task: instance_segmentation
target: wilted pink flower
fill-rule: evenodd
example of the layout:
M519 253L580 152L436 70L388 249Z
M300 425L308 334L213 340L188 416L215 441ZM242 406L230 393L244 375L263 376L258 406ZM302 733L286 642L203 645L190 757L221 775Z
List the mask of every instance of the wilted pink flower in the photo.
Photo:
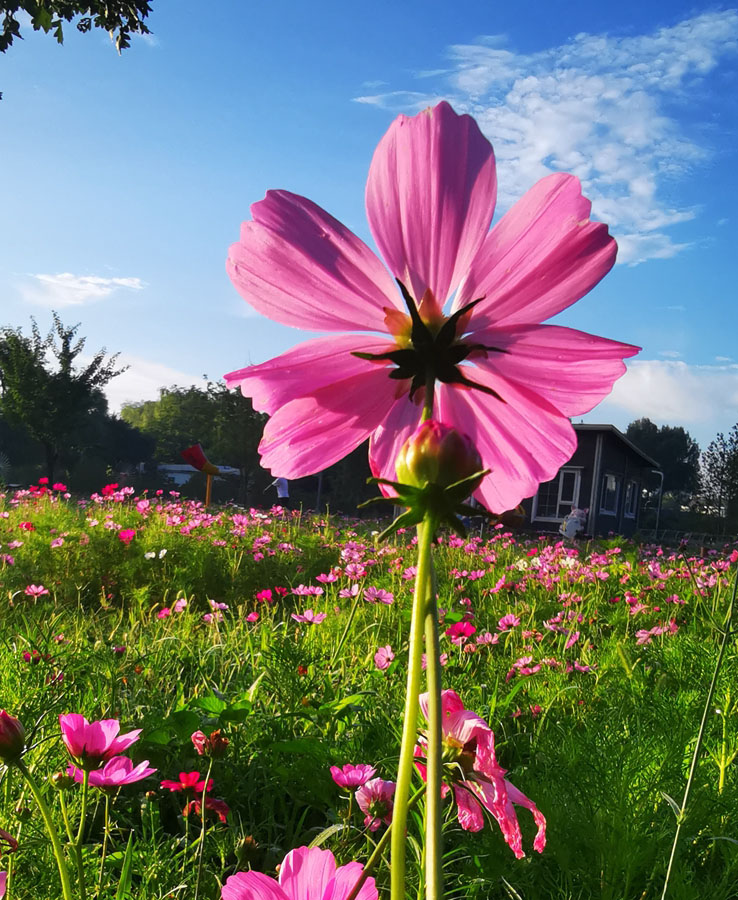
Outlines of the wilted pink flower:
M24 590L25 595L37 598L44 595L48 595L49 591L42 585L29 584Z
M572 631L566 641L565 645L565 649L571 648L579 639L580 635L580 631Z
M364 868L359 862L353 862L337 867L332 851L317 848L300 847L290 852L279 867L279 874L277 882L256 871L240 872L229 877L222 888L221 900L346 900L362 873ZM356 896L356 900L379 900L374 878L368 877Z
M83 769L90 770L96 769L112 758L122 753L138 739L142 729L138 729L119 736L120 724L118 720L112 719L89 722L85 717L79 714L68 714L59 716L63 742L72 757Z
M100 789L108 789L115 788L142 780L158 770L148 767L148 759L135 766L131 760L127 757L118 756L111 759L101 768L89 773L89 784ZM70 764L67 769L67 774L72 777L78 782L82 783L84 776L83 771Z
M284 324L315 331L353 332L307 341L272 361L225 375L227 383L253 398L254 407L270 415L260 447L263 467L290 479L312 474L341 459L370 436L370 462L373 473L393 480L397 452L420 422L423 388L433 379L437 418L469 435L492 474L476 492L490 511L509 510L555 474L577 447L570 417L588 411L608 393L636 348L555 325L539 325L585 295L613 266L617 248L605 225L589 221L590 204L581 194L578 178L556 172L541 180L489 231L497 196L493 149L470 116L459 116L445 102L412 118L398 116L380 143L371 164L366 192L368 224L390 272L363 242L314 203L286 191L271 191L251 208L253 220L243 224L239 242L231 246L227 268L235 287L256 310ZM447 316L444 304L454 294ZM392 277L400 283L403 302Z
M373 778L360 787L356 792L355 796L359 807L365 814L364 824L372 831L376 831L382 823L389 825L392 819L393 801L396 786L394 782L384 780L380 778Z
M382 670L386 670L394 659L395 655L390 645L388 645L379 648L374 655L374 662L377 669Z
M533 845L535 850L542 853L546 840L546 822L536 805L505 778L506 770L499 766L495 757L494 735L488 724L473 712L465 709L461 700L454 691L446 690L442 692L442 727L445 752L444 757L450 764L451 781L458 809L459 824L466 830L479 831L484 826L483 807L495 817L506 841L518 858L523 858L522 837L514 805L524 806L532 812L538 831ZM424 715L428 718L428 693L420 696L420 705ZM416 756L424 758L426 745L424 738L416 748ZM426 766L419 762L417 766L422 776L426 778Z
M347 764L340 768L333 766L330 767L331 775L334 781L339 787L346 788L356 788L365 784L376 775L376 769L370 765L364 764L355 765Z
M326 617L326 613L316 613L311 609L306 609L303 614L292 613L291 618L299 623L310 624L320 624Z
M222 733L220 729L215 729L207 736L201 731L196 731L191 735L191 739L198 755L216 758L220 757L224 755L230 742Z
M118 532L118 537L120 541L126 545L130 544L136 535L136 529L123 529Z

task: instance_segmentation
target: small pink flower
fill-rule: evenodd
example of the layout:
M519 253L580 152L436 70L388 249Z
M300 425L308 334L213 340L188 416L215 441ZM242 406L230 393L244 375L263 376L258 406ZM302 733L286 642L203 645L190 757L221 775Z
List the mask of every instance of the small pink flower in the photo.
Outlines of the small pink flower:
M256 601L260 603L265 603L272 604L274 601L273 594L271 589L264 589L256 594Z
M251 611L246 617L247 622L251 623L255 622L259 620L260 616L259 612L255 611Z
M25 595L37 598L44 595L48 595L49 591L42 585L29 584L24 590Z
M394 659L395 655L390 645L388 645L379 648L374 655L374 662L377 669L382 670L386 670Z
M573 631L569 636L565 644L565 649L571 648L575 644L576 644L579 639L580 635L580 631Z
M394 600L394 596L391 592L375 587L368 587L364 593L364 599L371 603L380 602L388 605L392 604Z
M188 602L186 598L179 598L175 603L173 607L173 612L178 613L182 612L187 606Z
M136 529L123 529L118 532L118 537L121 542L126 545L129 545L136 536Z
M103 789L117 788L123 785L132 783L142 780L157 771L155 768L149 768L147 759L135 766L132 761L126 757L118 756L111 759L100 769L90 772L89 777L90 785ZM76 781L82 783L84 776L83 771L70 764L67 770L67 774L73 777Z
M384 780L380 778L373 778L358 789L355 796L360 809L365 813L364 825L371 831L375 831L383 824L389 825L392 819L393 803L393 798L396 786L394 782Z
M447 665L448 661L448 653L441 653L439 658L440 664L443 668ZM422 669L425 671L427 668L427 655L424 653L422 656Z
M509 613L502 617L498 622L498 630L503 631L508 630L519 625L521 620L516 615Z
M451 642L460 647L468 638L473 636L477 631L476 627L465 621L462 621L450 626L445 632L445 635L450 638Z
M290 852L279 867L278 882L254 871L242 872L229 876L221 891L221 900L345 900L363 872L363 866L356 861L337 867L332 851L316 848L300 847ZM379 900L374 880L369 876L356 896L356 900Z
M138 729L119 736L120 724L118 720L112 719L89 722L85 717L79 714L67 714L59 716L63 742L73 759L84 769L90 770L98 768L113 757L122 753L138 739L142 729Z
M165 780L160 782L161 787L167 789L171 792L192 791L202 794L205 787L205 782L198 771L188 772L179 772L179 781ZM211 791L213 786L213 778L208 781L207 792Z
M364 764L355 765L347 764L340 768L332 765L330 768L331 775L334 781L339 787L351 789L361 787L376 775L376 769L370 765Z
M159 610L157 614L157 618L162 619L172 616L172 611L169 607L165 607Z
M61 537L52 540L50 545L52 549L58 548L64 545L64 539Z
M310 624L320 624L326 617L326 613L316 613L311 609L306 609L303 614L292 613L291 618L299 623Z

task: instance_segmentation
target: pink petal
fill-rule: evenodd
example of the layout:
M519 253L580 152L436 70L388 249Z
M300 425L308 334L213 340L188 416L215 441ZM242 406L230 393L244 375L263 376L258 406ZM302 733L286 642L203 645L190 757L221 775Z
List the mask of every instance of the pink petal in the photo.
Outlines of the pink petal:
M487 237L455 299L456 308L481 297L487 299L472 312L473 328L540 322L570 306L595 286L614 264L618 247L604 224L589 221L591 204L581 193L580 181L574 176L558 173L542 178L504 216Z
M472 341L509 351L505 353L490 352L480 365L524 385L546 399L552 406L567 416L579 415L589 411L610 393L613 384L626 370L623 358L635 355L640 348L599 337L565 327L549 325L520 325L502 328L490 328L473 334Z
M509 804L514 803L529 809L532 813L538 829L534 842L534 849L541 854L546 844L546 819L533 802L517 788L508 781L506 783Z
M441 307L466 273L490 226L496 198L496 176L493 150L474 120L466 115L459 116L444 102L411 118L402 115L396 118L374 152L366 188L366 205L369 224L376 243L393 274L402 281L418 303L429 288Z
M324 900L346 900L361 875L363 871L363 865L357 862L352 862L337 868L332 892ZM378 900L378 894L375 883L374 878L368 877L356 896L356 900Z
M85 717L79 714L61 714L59 720L63 742L72 756L79 757L84 748L84 743L85 735L88 723Z
M397 288L379 259L356 235L310 200L286 191L269 191L263 200L251 206L253 221L243 222L239 241L231 246L226 267L233 284L245 300L259 312L280 323L310 330L359 330L384 331L384 307L402 308Z
M288 900L324 900L326 892L336 873L335 859L330 851L317 848L300 847L290 852L284 860L279 873L279 883Z
M517 817L512 803L508 800L506 790L500 791L498 783L488 782L474 782L478 794L483 805L496 819L506 842L510 847L518 859L525 856L522 847L522 836ZM504 781L504 788L509 788L511 783Z
M105 754L105 758L108 759L123 752L130 747L133 743L137 741L143 729L136 729L123 735L116 737L111 743ZM120 725L116 723L119 729Z
M369 451L369 463L373 476L396 480L395 461L402 446L419 425L422 411L420 391L415 402L410 400L407 393L400 397L394 404L388 414L378 426L371 437ZM380 489L385 496L391 496L395 492L381 484Z
M0 874L0 898L5 896L7 880L7 872L3 870Z
M468 790L459 785L454 785L454 795L457 803L459 823L464 830L475 832L482 830L484 825L484 818L481 806Z
M298 478L315 473L331 465L359 446L385 418L395 398L395 392L405 388L388 378L384 367L370 367L366 372L334 383L318 390L311 396L296 399L283 406L274 414L265 427L259 451L262 456L262 465L276 475L290 479Z
M115 719L108 719L93 722L88 725L85 734L85 746L84 753L89 756L107 756L106 752L112 747L119 732L120 728L120 722Z
M252 366L227 374L224 378L229 388L239 386L244 396L252 397L254 409L271 414L290 401L335 383L337 379L379 370L382 364L361 359L351 355L354 351L380 353L397 349L396 343L363 335L349 334L315 339L298 345L280 356L261 364ZM394 368L388 360L383 366Z
M221 890L221 900L287 900L287 896L276 881L261 873L251 871L246 873L240 872L231 876L227 879Z
M551 479L562 465L571 457L576 447L576 435L568 419L529 389L494 375L480 366L468 369L468 377L497 391L506 403L486 395L475 389L449 387L443 384L437 390L436 417L445 423L467 433L476 446L485 467L492 470L475 494L491 512L502 512L516 507L524 497L532 496L540 483Z

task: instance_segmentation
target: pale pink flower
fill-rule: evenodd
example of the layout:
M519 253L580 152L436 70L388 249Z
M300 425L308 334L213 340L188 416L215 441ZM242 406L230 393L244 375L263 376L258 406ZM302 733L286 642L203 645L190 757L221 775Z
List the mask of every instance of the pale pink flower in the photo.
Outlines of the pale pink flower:
M364 599L372 603L379 602L390 605L394 602L394 595L390 592L380 588L372 587L367 587L364 593Z
M183 611L187 607L188 601L184 598L179 598L175 603L173 607L173 612L178 613Z
M493 149L472 118L458 115L445 102L412 118L398 116L380 143L370 165L365 205L372 235L390 271L361 240L311 201L286 191L271 191L250 209L254 220L243 223L239 242L231 247L226 269L240 294L258 311L283 324L314 331L351 332L307 341L273 360L225 375L227 383L253 398L254 407L270 415L260 447L263 467L290 479L322 471L371 436L370 463L374 474L393 479L398 451L419 424L425 381L435 379L435 417L470 436L491 474L476 493L489 510L509 510L553 476L577 447L570 417L588 411L606 395L637 348L559 326L538 324L569 307L598 283L615 262L616 245L604 224L589 221L590 203L581 194L578 178L557 172L542 179L490 230L497 189ZM392 278L401 283L403 300Z
M278 881L256 871L242 872L229 876L221 890L221 900L346 900L364 870L362 864L353 862L337 867L332 851L317 848L300 847L290 852L279 867ZM356 900L379 900L374 878L368 877L356 896Z
M384 780L380 778L373 778L360 787L356 792L355 796L359 807L365 814L364 824L371 831L376 831L383 823L387 825L391 824L393 807L393 798L396 786L394 782Z
M514 614L510 613L502 617L498 622L498 630L502 631L510 629L519 625L521 620Z
M52 540L50 545L52 549L58 548L64 545L64 538L60 537Z
M565 649L571 648L579 639L580 635L580 631L572 631L566 641L565 645Z
M505 840L518 858L523 858L522 837L514 805L524 806L531 811L538 829L533 846L536 851L542 852L546 842L546 822L536 805L505 778L506 771L496 761L493 731L484 720L473 712L465 709L461 700L454 691L446 690L442 692L442 726L445 757L452 765L449 771L459 773L461 778L452 778L452 785L458 809L459 824L466 830L480 831L484 824L482 808L487 809L498 822ZM428 693L420 696L420 705L424 715L428 718ZM425 757L425 738L416 748L416 757ZM415 762L421 774L426 779L426 766L421 762Z
M129 758L118 756L109 760L102 768L89 773L89 784L100 789L108 789L115 788L142 780L158 770L148 766L148 759L135 766ZM85 776L82 770L70 764L67 770L67 774L74 778L76 782L82 782Z
M354 765L347 764L342 767L332 766L330 768L331 775L334 781L339 787L351 789L361 787L376 775L376 769L372 766L365 764Z
M29 584L24 590L24 594L32 597L37 598L44 595L48 595L49 591L42 585Z
M306 609L303 614L292 613L291 615L292 619L300 623L309 624L320 624L326 617L326 613L316 613L311 609Z
M374 662L377 669L382 670L386 670L394 659L395 655L390 645L388 645L379 648L374 655Z
M96 769L112 758L122 753L138 739L142 729L137 729L119 736L120 722L114 719L102 720L90 722L81 714L67 714L59 716L62 739L72 758L85 770Z
M440 664L443 668L448 664L448 654L444 652L440 654L439 659ZM422 669L425 671L427 667L427 656L424 652L422 655Z

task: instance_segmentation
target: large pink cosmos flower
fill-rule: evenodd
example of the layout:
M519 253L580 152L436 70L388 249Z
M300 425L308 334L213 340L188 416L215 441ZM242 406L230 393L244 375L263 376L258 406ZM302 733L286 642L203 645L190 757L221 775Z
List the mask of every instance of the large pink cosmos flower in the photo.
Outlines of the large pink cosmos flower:
M346 900L362 873L364 867L355 861L337 868L334 856L329 850L303 847L290 851L280 867L278 882L261 873L251 871L238 873L229 877L222 889L221 900ZM378 894L373 877L367 879L356 896L356 900L378 900Z
M546 841L546 820L535 804L505 778L506 771L497 763L494 745L494 735L488 724L474 712L465 709L462 701L454 691L445 689L442 693L442 727L445 761L450 764L454 796L457 804L459 823L464 830L479 831L484 827L483 807L489 811L498 822L505 840L518 858L523 858L522 837L514 805L524 806L531 811L538 829L533 846L539 853L543 851ZM428 693L419 697L422 713L428 718ZM416 756L425 757L425 739L416 748ZM426 779L426 768L423 763L415 762L422 776ZM448 789L444 785L444 796Z
M259 447L263 465L277 475L294 479L326 468L370 437L370 464L375 475L394 480L396 454L419 423L426 386L434 383L434 417L470 436L491 474L475 494L494 512L511 509L553 475L575 450L576 437L568 418L588 411L607 395L637 348L559 326L538 324L573 304L599 282L615 262L616 246L605 225L589 221L590 206L576 177L558 173L543 178L490 230L497 195L494 150L471 117L458 115L445 102L412 118L398 116L374 152L366 189L366 207L371 233L389 268L353 233L310 200L283 190L271 191L251 208L253 219L243 224L239 241L230 248L227 271L242 296L258 311L283 324L311 330L350 333L311 340L270 361L230 373L224 379L252 398L254 407L271 415Z
M112 758L124 752L139 738L141 728L119 736L120 724L118 720L112 719L90 722L81 714L67 714L59 716L63 742L73 759L84 769L90 770L98 768Z

